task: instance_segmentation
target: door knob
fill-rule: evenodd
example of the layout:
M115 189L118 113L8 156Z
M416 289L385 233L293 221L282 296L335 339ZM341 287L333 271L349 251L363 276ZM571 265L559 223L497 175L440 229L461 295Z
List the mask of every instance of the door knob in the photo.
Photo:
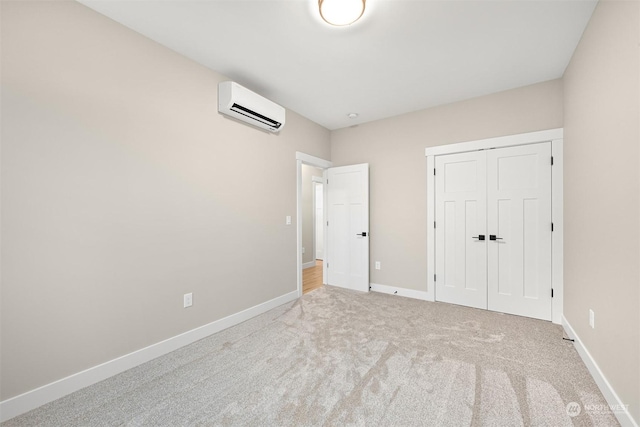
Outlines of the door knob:
M497 240L502 240L502 238L495 237L497 236L495 235L490 235L490 240L494 241Z
M476 239L483 241L485 240L485 235L477 235L479 236L474 236L471 238Z
M367 232L361 232L363 233L358 233L357 236L361 236L365 237L367 236Z

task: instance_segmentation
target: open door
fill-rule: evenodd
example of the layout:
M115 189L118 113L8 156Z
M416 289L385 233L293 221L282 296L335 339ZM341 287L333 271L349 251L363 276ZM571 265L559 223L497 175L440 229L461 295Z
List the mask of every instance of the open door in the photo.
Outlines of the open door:
M327 241L325 246L326 252L327 284L365 292L369 292L369 170L368 163L348 166L327 168Z

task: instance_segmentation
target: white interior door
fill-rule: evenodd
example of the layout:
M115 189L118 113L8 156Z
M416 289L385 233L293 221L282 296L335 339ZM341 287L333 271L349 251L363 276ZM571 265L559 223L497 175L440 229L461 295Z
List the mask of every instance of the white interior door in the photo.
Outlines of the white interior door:
M325 243L327 267L327 284L367 292L369 288L369 177L368 164L355 165L331 168L327 169L327 239Z
M486 219L486 169L485 152L476 152L446 155L436 157L436 251L436 300L453 303L479 308L487 309L487 252Z
M490 236L488 246L488 309L551 321L551 161L551 143L541 143L487 151L488 189L488 232Z

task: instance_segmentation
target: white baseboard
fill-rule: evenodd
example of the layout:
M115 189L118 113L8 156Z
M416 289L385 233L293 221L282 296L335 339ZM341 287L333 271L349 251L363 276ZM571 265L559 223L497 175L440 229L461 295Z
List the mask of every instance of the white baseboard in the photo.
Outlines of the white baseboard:
M0 402L0 423L5 421L74 392L178 349L220 331L245 321L298 298L298 292L294 291L234 314L202 326L136 351L64 378L12 398Z
M316 261L315 260L305 263L302 264L302 269L304 269L314 267L316 266Z
M562 325L569 338L573 339L575 348L591 374L610 407L618 409L614 413L622 427L638 427L638 425L629 412L627 406L625 406L599 367L563 314L562 319Z
M422 300L431 301L429 294L425 291L413 290L409 289L378 284L370 283L370 290L372 291L389 294L401 296L410 298Z

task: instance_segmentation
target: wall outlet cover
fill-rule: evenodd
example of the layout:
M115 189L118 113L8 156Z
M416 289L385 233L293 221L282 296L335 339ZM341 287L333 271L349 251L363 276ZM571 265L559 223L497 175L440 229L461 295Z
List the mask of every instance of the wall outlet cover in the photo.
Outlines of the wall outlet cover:
M193 297L192 293L186 293L188 294L184 294L183 300L184 306L184 308L191 307L193 303Z

